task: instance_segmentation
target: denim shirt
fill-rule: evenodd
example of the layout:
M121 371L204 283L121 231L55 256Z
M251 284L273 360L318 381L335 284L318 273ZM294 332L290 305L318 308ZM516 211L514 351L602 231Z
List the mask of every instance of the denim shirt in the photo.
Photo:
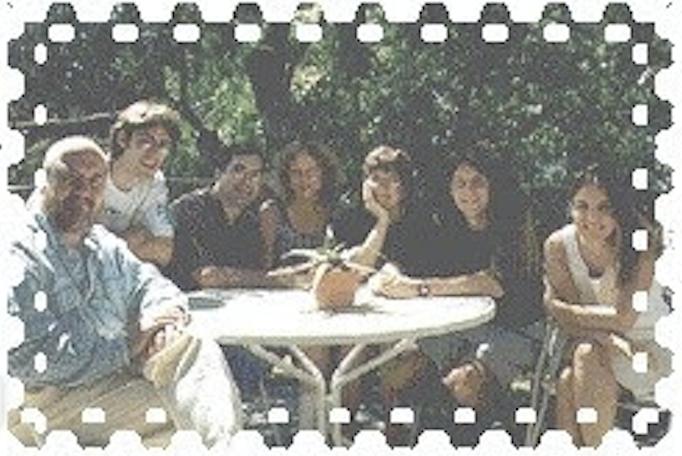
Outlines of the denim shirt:
M11 316L19 317L24 325L24 341L9 350L9 374L21 380L26 388L49 386L70 387L86 384L129 366L131 362L128 346L129 332L142 319L148 319L174 306L185 306L185 298L175 285L163 277L153 265L139 261L127 248L126 243L99 225L94 225L79 249L68 248L48 218L39 212L33 212L22 238L13 242L10 251L11 267L20 269L20 281L9 288L8 309ZM43 369L34 361L41 352L48 361Z

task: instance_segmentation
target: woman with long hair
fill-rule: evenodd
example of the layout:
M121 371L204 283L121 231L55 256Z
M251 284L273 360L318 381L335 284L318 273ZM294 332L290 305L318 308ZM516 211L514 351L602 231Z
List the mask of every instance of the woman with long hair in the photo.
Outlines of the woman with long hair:
M265 249L266 264L270 267L281 265L281 256L290 250L296 248L316 248L323 244L327 228L331 221L339 183L338 159L328 147L320 143L310 142L295 142L290 144L283 150L278 162L276 172L282 192L279 200L271 199L265 202L260 210L261 227Z
M448 159L444 172L437 222L439 227L437 239L438 251L434 276L419 278L386 274L378 275L374 282L375 290L381 294L396 297L460 295L493 297L498 305L496 317L489 323L464 331L423 341L420 347L440 368L444 385L457 403L475 408L486 416L491 416L493 385L508 386L515 377L533 365L533 336L523 332L542 315L538 250L535 246L522 194L506 164L491 157L488 150L473 146Z
M661 288L654 279L654 263L662 248L661 238L654 224L636 209L636 198L627 177L620 178L604 167L590 166L579 175L570 193L570 223L553 233L545 242L546 289L545 304L547 311L569 338L565 356L565 366L561 372L557 387L557 425L570 433L576 445L597 446L606 432L614 425L617 403L621 388L631 391L636 397L652 397L656 381L669 371L669 356L654 340L654 322L668 311ZM648 247L638 252L632 245L632 236L638 229L648 232ZM647 292L648 304L645 311L637 311L633 306L633 294L638 291ZM648 368L640 373L632 367L635 353L646 353ZM578 422L577 412L585 408L593 409L597 414L595 422Z

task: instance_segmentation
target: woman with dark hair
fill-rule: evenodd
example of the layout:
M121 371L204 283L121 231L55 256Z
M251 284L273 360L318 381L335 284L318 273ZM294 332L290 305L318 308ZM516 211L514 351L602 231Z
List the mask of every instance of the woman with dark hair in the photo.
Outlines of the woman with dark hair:
M409 153L403 149L382 145L370 151L363 161L362 207L345 211L333 223L334 238L350 248L352 260L367 267L381 269L381 274L394 272L411 277L424 277L432 274L430 267L434 255L439 246L433 243L435 228L432 208L418 196L419 187L416 168ZM396 405L400 397L426 367L428 359L417 352L408 352L384 366L381 373L382 389L387 410ZM386 434L390 441L398 436L398 428L389 427Z
M597 446L606 432L613 427L617 402L621 387L633 393L635 397L652 399L656 381L669 373L669 354L655 343L654 328L657 319L669 312L661 288L654 279L654 264L662 249L661 238L653 223L636 210L636 200L627 177L620 178L601 166L591 166L580 174L570 193L570 223L552 234L545 243L545 265L546 279L545 302L546 309L569 339L565 355L566 365L561 373L557 387L557 425L570 433L576 445ZM638 252L632 245L632 236L638 229L648 232L648 247ZM633 307L633 294L639 291L647 292L648 300L646 310L639 312ZM597 417L594 422L578 423L577 413L582 407L596 410ZM648 368L639 373L632 365L635 353L646 353Z
M418 198L416 169L408 152L398 148L382 145L369 152L365 158L362 168L363 172L362 197L363 207L357 210L350 210L338 217L333 224L335 238L348 246L353 246L353 260L368 267L379 267L388 263L410 275L424 275L427 262L434 252L430 251L427 244L420 241L428 237L429 229L432 225L432 210Z
M330 149L319 143L310 142L306 143L294 142L283 150L277 166L277 174L282 192L281 203L273 199L266 201L260 210L261 226L265 250L266 263L270 267L281 265L281 256L290 250L296 248L314 248L323 245L327 227L331 221L339 183L338 160Z
M473 148L465 153L452 156L444 168L443 190L438 212L439 233L436 242L439 254L436 258L436 274L423 278L409 277L399 273L378 275L373 279L375 291L393 297L452 295L490 296L498 303L497 317L487 324L451 335L425 340L420 347L436 363L443 373L443 383L456 401L462 405L478 408L478 412L491 412L492 387L496 382L505 387L523 371L533 367L533 336L525 333L526 327L541 316L541 290L538 254L522 194L507 166L489 156L488 151Z

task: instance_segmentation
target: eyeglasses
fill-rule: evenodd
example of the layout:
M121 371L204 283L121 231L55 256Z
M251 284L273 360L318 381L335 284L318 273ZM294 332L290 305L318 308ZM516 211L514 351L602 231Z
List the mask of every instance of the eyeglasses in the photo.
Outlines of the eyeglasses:
M134 132L131 141L135 143L137 147L146 151L154 150L163 152L167 154L171 146L171 139L167 137L158 137L152 134L143 131Z
M85 176L82 174L69 169L64 174L61 180L61 185L70 189L78 190L86 188L97 191L103 189L105 182L107 176L103 173L97 173L90 177Z

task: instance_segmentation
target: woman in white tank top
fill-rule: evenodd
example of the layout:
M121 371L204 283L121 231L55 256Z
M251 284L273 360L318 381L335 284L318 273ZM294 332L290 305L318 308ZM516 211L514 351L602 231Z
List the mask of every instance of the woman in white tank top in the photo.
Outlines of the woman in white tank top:
M613 427L620 388L628 389L638 398L652 399L655 382L669 372L669 354L654 341L654 324L669 310L662 298L661 288L653 278L655 258L660 254L660 238L652 223L636 212L634 194L627 179L619 180L601 168L592 166L581 174L570 194L570 212L572 223L553 233L545 242L546 282L545 304L548 312L571 339L566 352L566 364L557 383L557 425L570 433L576 445L597 446L606 432ZM649 235L648 251L636 251L629 241L634 230L646 229ZM576 414L582 408L592 408L598 413L595 423L577 423ZM634 310L632 296L637 291L648 292L648 304L645 311ZM638 357L647 359L647 366L633 365L633 360Z

